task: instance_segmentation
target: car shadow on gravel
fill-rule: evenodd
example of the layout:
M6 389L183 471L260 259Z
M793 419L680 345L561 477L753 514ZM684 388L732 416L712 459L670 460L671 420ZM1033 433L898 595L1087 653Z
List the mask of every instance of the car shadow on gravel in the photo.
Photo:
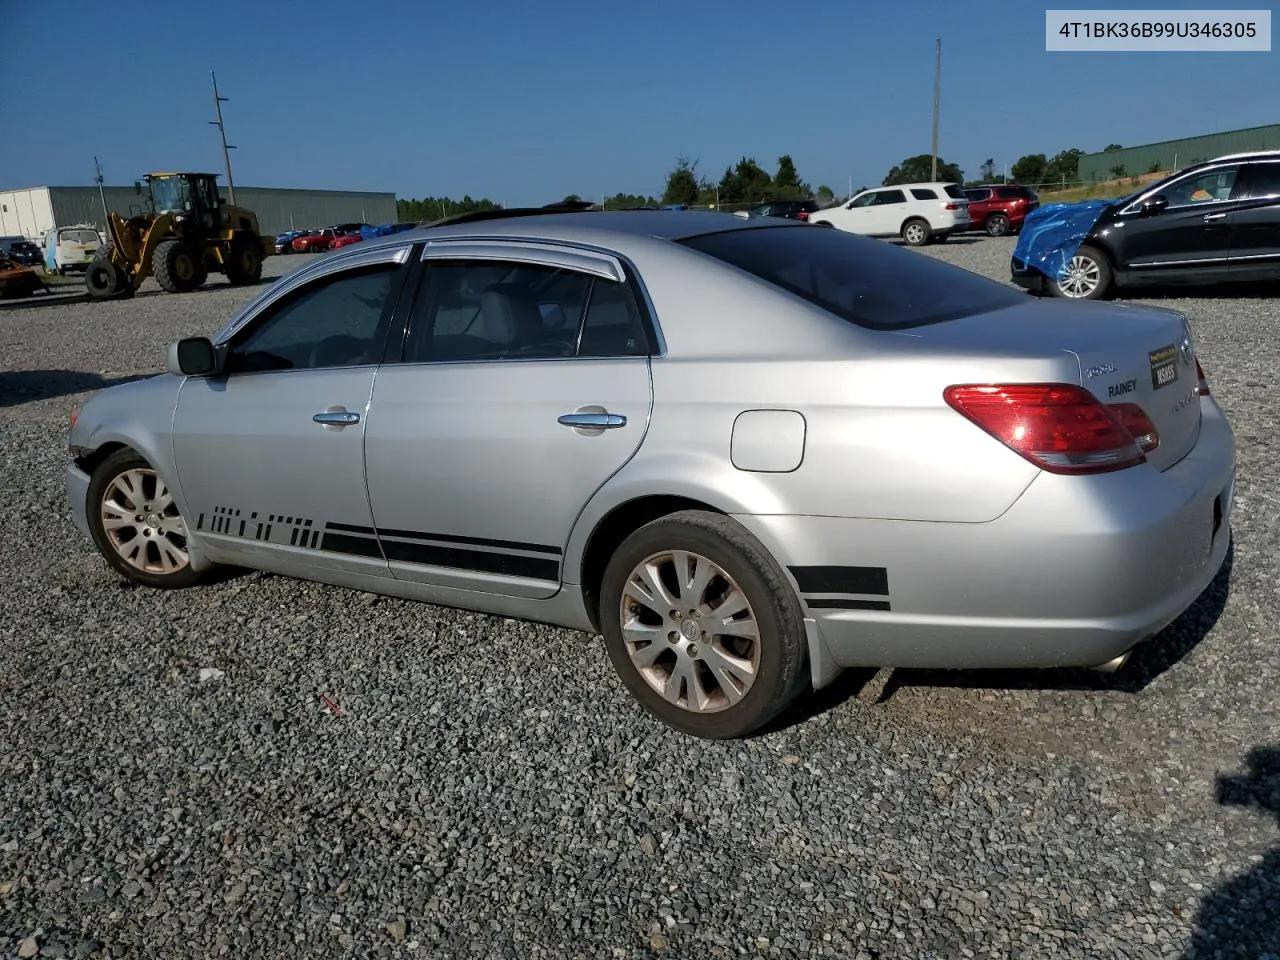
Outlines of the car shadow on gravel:
M29 297L0 300L0 312L23 310L44 307L62 307L88 301L87 293L74 291L64 292L55 287L54 292L38 294Z
M1205 898L1197 915L1192 941L1185 955L1186 960L1204 960L1211 957L1249 959L1280 956L1280 847L1265 853L1252 868L1223 884ZM1274 817L1280 824L1280 745L1252 749L1246 757L1247 772L1240 775L1220 775L1216 782L1216 801L1223 806L1247 808Z
M1122 668L1111 674L1083 668L977 670L934 670L901 668L892 670L878 694L870 686L880 672L873 669L847 669L829 685L798 699L794 705L760 731L760 735L802 723L837 707L855 695L884 704L897 690L907 687L1064 691L1104 691L1137 694L1184 658L1205 638L1220 618L1227 601L1234 558L1234 537L1218 573L1196 600L1176 620L1151 639L1138 645Z
M21 371L0 371L0 408L52 398L93 391L149 377L155 374L142 374L107 378L95 373L66 370L25 370Z
M1115 288L1113 298L1120 301L1131 300L1154 301L1188 299L1259 300L1268 300L1280 296L1280 284L1269 281L1251 281L1213 284L1175 284L1121 288Z

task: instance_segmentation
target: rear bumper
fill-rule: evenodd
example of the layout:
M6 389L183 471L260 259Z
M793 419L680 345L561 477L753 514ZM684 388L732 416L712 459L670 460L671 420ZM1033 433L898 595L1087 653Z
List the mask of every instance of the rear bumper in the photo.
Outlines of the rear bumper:
M1021 668L1098 665L1115 658L1168 625L1197 600L1221 568L1229 547L1235 461L1235 437L1217 405L1205 398L1200 442L1182 461L1162 473L1148 465L1087 479L1041 474L1007 513L989 523L931 523L788 516L739 517L784 563L831 660L840 667ZM792 567L819 567L858 571L848 579L871 595L815 595L814 577L797 576Z

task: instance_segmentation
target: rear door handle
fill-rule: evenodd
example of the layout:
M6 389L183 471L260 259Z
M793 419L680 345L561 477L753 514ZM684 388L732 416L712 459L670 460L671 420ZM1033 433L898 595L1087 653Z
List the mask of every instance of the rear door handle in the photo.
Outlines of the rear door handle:
M1203 218L1204 223L1224 218L1228 215L1225 213L1220 212L1216 213L1206 214Z
M360 413L344 411L327 411L313 415L313 421L326 425L353 425L359 423L360 419Z
M610 429L624 427L627 422L626 417L622 415L606 413L572 413L559 416L558 421L561 425L583 428Z

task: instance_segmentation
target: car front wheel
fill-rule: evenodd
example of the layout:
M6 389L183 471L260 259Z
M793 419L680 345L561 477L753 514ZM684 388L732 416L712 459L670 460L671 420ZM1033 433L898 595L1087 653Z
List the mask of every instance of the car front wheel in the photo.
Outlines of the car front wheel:
M1103 298L1109 293L1112 282L1111 267L1104 254L1090 246L1082 245L1064 265L1062 273L1047 284L1053 297L1084 300L1095 300Z
M132 450L122 449L108 456L92 474L87 497L87 514L91 535L99 551L114 569L133 582L154 588L169 589L188 587L197 582L200 576L190 565L187 526L165 481L147 461Z
M719 514L685 510L645 525L625 540L609 562L601 589L601 622L609 657L625 685L651 714L682 732L710 739L736 738L753 732L774 718L794 700L806 681L807 655L802 610L781 569L756 539L739 524Z
M1006 215L997 213L992 215L986 220L985 229L989 236L995 237L999 237L1007 235L1010 229L1010 222Z

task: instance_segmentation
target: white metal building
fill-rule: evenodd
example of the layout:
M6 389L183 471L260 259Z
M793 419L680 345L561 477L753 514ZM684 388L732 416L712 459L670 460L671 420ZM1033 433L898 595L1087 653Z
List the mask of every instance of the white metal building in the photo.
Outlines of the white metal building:
M291 229L319 228L333 224L359 222L376 225L397 222L395 193L263 188L236 186L236 202L257 213L263 233L271 235ZM22 236L36 240L55 227L89 224L105 232L102 198L96 186L43 186L0 191L0 236ZM144 201L131 185L125 187L105 186L103 192L110 211L123 215L145 211ZM220 190L225 201L227 188L221 185Z

